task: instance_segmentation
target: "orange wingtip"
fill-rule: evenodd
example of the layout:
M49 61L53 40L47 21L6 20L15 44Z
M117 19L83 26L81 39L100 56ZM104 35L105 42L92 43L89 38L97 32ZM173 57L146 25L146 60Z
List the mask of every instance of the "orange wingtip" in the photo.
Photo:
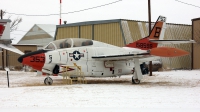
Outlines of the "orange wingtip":
M189 52L176 48L166 47L157 47L159 48L155 48L151 49L150 54L152 55L164 57L173 57L184 56L189 54Z

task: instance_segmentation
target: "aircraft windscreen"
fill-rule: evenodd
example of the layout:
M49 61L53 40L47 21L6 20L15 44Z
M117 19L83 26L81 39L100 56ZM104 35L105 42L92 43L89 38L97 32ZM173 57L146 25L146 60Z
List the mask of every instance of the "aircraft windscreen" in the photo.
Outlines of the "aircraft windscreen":
M73 43L73 47L77 47L88 46L93 45L93 41L89 39L83 39L79 38L78 40L78 38L74 38L73 40L72 38L74 45Z
M89 39L74 38L70 38L66 39L60 39L49 43L51 44L47 45L48 46L43 49L53 49L51 50L58 49L69 48L73 47L77 47L88 46L93 45L93 41Z
M53 50L57 49L70 48L72 44L72 43L71 39L59 39L61 40L57 40L49 43L44 49L49 49Z
M58 39L58 42L55 42L55 46L56 45L58 49L69 48L71 48L72 43L71 39L64 39L63 41L63 38L60 42Z
M55 50L55 47L51 42L45 49Z

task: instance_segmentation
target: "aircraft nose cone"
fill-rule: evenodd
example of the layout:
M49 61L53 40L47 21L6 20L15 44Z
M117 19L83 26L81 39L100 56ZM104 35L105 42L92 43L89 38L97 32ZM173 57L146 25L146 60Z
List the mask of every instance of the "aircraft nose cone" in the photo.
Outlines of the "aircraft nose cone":
M32 67L33 69L41 71L44 65L45 61L45 53L49 51L47 50L42 50L44 49L40 50L28 53L19 57L18 60L18 61L24 65L26 65Z
M22 63L23 61L24 55L23 55L18 58L18 62Z
M44 50L42 49L40 50L31 52L23 55L18 58L18 62L23 63L25 57L26 59L27 57L39 54L43 53L48 52L48 50Z

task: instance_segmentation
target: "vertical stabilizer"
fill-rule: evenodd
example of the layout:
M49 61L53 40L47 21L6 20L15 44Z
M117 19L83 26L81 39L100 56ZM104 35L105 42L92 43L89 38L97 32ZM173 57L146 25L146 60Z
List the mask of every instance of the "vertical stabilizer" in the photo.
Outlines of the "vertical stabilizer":
M11 20L9 19L0 19L0 39L10 39L10 24Z
M127 45L125 46L129 47L136 48L144 50L148 50L154 48L156 48L158 44L157 43L153 43L148 40L163 40L166 27L166 17L162 16L159 16L153 28L150 33L150 35L146 37L134 42Z
M162 16L159 16L153 28L152 29L150 35L146 38L157 40L163 40L166 27L166 17Z
M9 19L0 19L0 48L1 48L17 53L22 55L25 54L10 44L12 43L12 42L10 38L10 24L11 20Z

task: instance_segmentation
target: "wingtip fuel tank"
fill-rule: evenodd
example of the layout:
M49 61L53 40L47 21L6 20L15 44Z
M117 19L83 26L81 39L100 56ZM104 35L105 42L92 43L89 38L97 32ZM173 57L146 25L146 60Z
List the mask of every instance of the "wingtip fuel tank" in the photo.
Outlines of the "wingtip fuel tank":
M190 53L186 51L181 49L168 47L157 47L159 48L154 48L150 50L150 54L152 55L164 57L173 57L184 56L189 54Z

